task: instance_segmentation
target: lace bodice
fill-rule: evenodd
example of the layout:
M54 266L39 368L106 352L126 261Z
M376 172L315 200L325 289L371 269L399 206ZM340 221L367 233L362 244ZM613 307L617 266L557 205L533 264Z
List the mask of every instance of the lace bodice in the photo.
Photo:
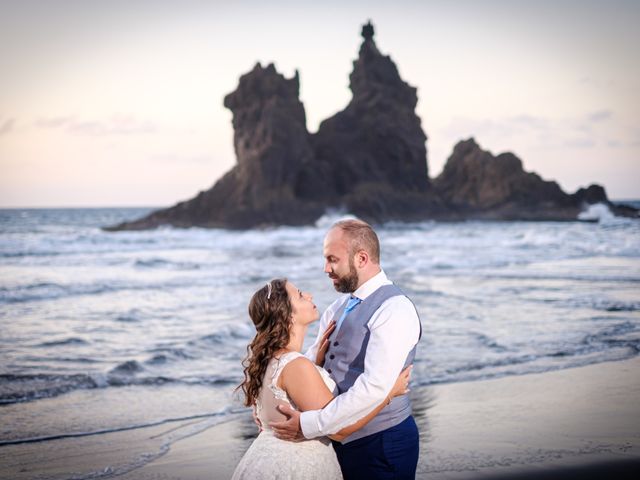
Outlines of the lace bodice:
M286 419L276 408L278 404L288 404L295 408L295 404L282 389L277 386L279 377L286 365L303 354L296 352L289 352L277 358L273 358L269 363L264 377L261 391L256 403L256 412L262 424L263 429L242 458L235 471L232 480L300 480L342 480L341 470L337 458L330 441L326 436L297 442L288 441L277 438L269 427L269 423ZM336 394L336 385L327 372L316 366L328 388Z
M293 409L298 409L292 399L288 396L286 392L277 386L279 377L286 365L290 362L305 355L298 352L288 352L277 358L272 358L267 367L263 381L262 389L256 403L256 413L262 424L264 429L268 429L269 422L276 422L285 420L287 418L279 412L276 407L280 404L289 404ZM326 385L329 390L336 394L336 384L326 371L320 367L316 366Z

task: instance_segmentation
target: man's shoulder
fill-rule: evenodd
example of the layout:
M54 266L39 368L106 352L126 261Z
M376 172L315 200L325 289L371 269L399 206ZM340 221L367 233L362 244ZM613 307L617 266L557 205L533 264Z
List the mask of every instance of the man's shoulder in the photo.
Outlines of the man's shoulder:
M369 321L369 327L373 329L386 328L392 328L394 331L398 329L405 332L410 335L417 334L418 338L421 336L420 317L414 304L405 294L399 294L388 298L383 302Z
M387 298L383 303L383 305L388 304L396 305L411 306L411 308L414 308L414 305L412 301L405 293L398 289L398 293Z
M413 305L412 301L401 287L390 281L382 285L373 293L379 293L387 296L383 303L390 301L401 303L405 303L407 302Z
M417 309L412 301L402 289L393 284L392 284L395 289L394 294L384 300L380 306L380 310L391 310L395 311L398 310L406 314L418 316Z

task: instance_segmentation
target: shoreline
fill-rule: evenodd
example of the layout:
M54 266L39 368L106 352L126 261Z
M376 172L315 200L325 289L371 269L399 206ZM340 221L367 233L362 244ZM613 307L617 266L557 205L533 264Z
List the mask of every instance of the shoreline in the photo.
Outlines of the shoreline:
M416 388L412 393L414 413L421 437L420 456L416 478L435 480L554 478L577 476L581 478L600 478L606 474L614 474L616 479L635 478L640 472L640 356L631 359L532 374L466 382L443 384ZM166 455L121 478L147 480L163 478L170 479L230 478L237 463L257 432L249 415L211 428L193 437L176 443Z
M420 432L420 456L416 478L432 480L590 478L612 477L617 479L636 478L640 475L640 356L634 358L554 371L465 382L416 387L411 392L415 418ZM10 478L88 478L116 478L129 480L220 479L230 478L238 462L257 434L251 414L235 414L224 422L194 421L89 437L0 447L0 470ZM143 454L150 441L155 443L158 454L149 457ZM128 466L122 468L124 458L129 460Z
M579 473L579 478L589 478L590 470L615 471L619 462L627 462L626 468L640 474L640 356L630 359L526 375L435 386L429 392L422 390L414 401L414 411L421 434L421 455L416 478L442 479L559 478ZM625 478L618 473L615 478Z

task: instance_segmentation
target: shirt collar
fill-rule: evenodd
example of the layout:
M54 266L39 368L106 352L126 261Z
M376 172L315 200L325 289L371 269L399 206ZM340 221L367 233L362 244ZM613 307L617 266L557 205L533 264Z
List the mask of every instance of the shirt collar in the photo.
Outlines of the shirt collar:
M384 271L381 268L381 271L363 284L355 291L354 291L352 295L363 300L364 300L379 288L384 285L390 283Z

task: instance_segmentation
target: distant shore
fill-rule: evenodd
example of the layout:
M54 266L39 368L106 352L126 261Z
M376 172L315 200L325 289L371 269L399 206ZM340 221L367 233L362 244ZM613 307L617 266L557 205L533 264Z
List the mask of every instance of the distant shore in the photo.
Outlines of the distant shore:
M433 480L447 479L566 478L639 478L640 470L640 357L629 360L606 363L545 373L419 388L413 390L414 410L421 434L421 450L417 478ZM124 477L128 479L179 479L230 478L237 462L252 440L247 438L253 428L250 419L244 418L214 428L177 444L167 455Z

